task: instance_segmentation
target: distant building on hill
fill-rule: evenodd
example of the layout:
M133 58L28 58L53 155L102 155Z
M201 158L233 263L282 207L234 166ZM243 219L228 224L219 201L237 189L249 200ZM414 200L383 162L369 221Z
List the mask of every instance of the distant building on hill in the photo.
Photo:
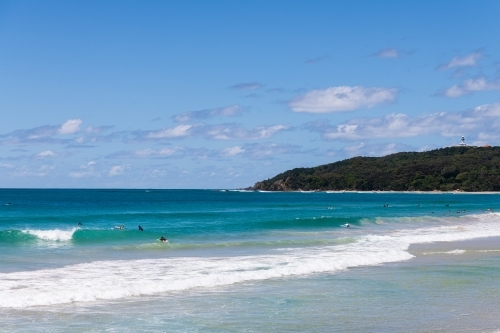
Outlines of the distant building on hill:
M465 142L465 138L463 135L461 138L461 142L456 146L465 147L479 148L478 147L478 146L466 144ZM491 147L487 144L485 144L484 147Z

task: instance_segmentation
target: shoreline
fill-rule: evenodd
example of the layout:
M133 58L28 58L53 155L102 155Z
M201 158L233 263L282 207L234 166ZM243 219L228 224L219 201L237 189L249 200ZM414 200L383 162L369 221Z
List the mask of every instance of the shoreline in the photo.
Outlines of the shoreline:
M489 195L500 194L500 192L487 192L489 191L481 192L453 191L446 192L440 191L356 191L350 190L332 191L328 190L324 191L275 191L251 190L243 190L235 189L233 190L227 190L225 191L248 192L273 193L320 193L335 194L339 193L364 194L485 194Z
M479 257L500 254L500 236L491 236L489 237L482 237L463 240L451 241L441 241L425 243L419 243L411 244L407 251L415 257L411 259L407 262L413 261L413 264L421 265L422 264L427 264L430 262L439 262L441 263L459 260L468 260Z

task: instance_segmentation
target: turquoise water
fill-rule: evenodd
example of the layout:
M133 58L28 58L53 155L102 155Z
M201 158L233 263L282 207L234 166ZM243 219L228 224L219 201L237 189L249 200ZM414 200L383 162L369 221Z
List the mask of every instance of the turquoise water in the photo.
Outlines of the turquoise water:
M268 332L294 331L339 332L384 331L388 332L461 331L493 332L500 329L499 302L500 244L495 243L500 235L499 194L317 193L276 193L199 190L30 190L2 189L0 193L0 305L6 330L20 332L144 331L213 332L229 331ZM157 241L160 236L169 238L168 244ZM115 230L121 224L125 229Z

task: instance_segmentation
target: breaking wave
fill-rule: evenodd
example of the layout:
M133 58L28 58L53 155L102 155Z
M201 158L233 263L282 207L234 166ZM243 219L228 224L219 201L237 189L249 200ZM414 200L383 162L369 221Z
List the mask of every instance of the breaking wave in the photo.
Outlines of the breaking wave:
M329 274L359 266L370 266L407 260L413 257L408 251L409 245L442 241L456 241L495 236L500 236L500 226L498 215L492 214L472 217L473 223L412 229L394 230L388 234L357 235L353 242L331 245L283 249L279 251L270 251L266 254L228 257L180 257L156 259L101 261L71 265L60 268L8 273L0 274L0 307L13 308L105 300L110 300L142 295L153 295L196 288L211 288L249 281L255 281L321 273Z

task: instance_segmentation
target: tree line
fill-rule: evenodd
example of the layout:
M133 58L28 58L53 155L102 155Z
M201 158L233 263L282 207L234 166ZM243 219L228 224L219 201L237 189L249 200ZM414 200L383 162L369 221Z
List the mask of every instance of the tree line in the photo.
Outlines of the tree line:
M333 190L374 191L464 191L472 192L485 191L500 191L500 147L450 147L424 152L403 152L380 157L356 157L333 163L310 168L298 168L286 171L272 178L257 183L251 188L257 190L280 191L316 190L321 191Z

